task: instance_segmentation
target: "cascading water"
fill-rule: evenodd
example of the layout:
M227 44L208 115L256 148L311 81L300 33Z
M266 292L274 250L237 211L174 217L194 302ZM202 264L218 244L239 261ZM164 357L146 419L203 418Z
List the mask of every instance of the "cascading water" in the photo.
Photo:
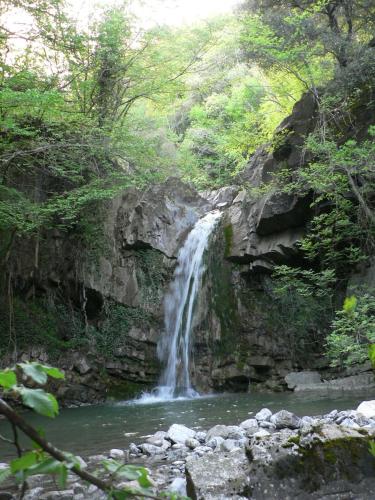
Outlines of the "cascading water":
M189 367L191 340L191 335L194 324L194 314L204 268L203 256L211 234L221 215L220 211L214 210L198 220L178 253L177 262L178 262L170 288L165 298L165 333L158 345L158 356L165 364L165 368L160 380L159 386L151 394L144 394L140 402L169 400L178 397L194 397L199 395L191 386Z

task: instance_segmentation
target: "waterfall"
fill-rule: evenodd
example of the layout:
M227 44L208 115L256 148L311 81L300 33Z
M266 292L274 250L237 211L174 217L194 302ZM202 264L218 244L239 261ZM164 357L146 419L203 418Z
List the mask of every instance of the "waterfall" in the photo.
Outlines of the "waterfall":
M204 268L204 252L208 244L209 238L222 213L216 209L199 219L187 237L178 254L177 265L169 290L165 298L165 332L158 345L158 355L160 360L164 362L165 368L160 379L159 385L151 394L144 394L141 400L142 402L172 399L178 397L193 397L198 395L191 385L189 368L190 368L191 335L194 324L194 314Z

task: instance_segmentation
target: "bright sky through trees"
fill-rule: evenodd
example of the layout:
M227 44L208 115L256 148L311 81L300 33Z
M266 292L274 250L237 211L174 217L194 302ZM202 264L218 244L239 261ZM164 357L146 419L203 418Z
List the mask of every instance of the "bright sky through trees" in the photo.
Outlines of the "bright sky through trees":
M190 24L203 19L231 11L237 5L240 0L148 0L141 1L134 8L135 12L140 15L147 26L154 24L164 24L175 25ZM96 1L88 0L70 0L74 13L74 17L80 18L93 12L99 6L113 5L117 3L121 3L122 0L100 0Z

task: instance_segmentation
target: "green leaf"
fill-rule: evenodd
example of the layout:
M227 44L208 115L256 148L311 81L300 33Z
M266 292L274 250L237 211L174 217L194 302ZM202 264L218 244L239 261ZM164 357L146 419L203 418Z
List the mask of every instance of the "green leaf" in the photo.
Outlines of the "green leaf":
M368 348L368 352L369 358L374 369L375 367L375 344L370 344Z
M10 477L11 473L11 471L10 467L6 467L4 468L0 468L0 484Z
M65 466L63 463L52 458L48 457L39 462L36 463L29 467L27 471L27 475L46 474L60 474L61 465Z
M29 362L27 363L19 363L19 365L27 376L31 378L39 384L45 384L47 380L47 375L53 378L58 379L63 379L65 376L59 369L45 365L35 362Z
M19 363L18 366L22 369L26 376L30 377L31 379L37 383L42 385L46 383L47 381L47 376L45 372L41 369L41 365L40 365L36 363Z
M44 365L40 365L43 371L49 376L56 379L64 379L65 377L64 373L62 372L57 368Z
M66 465L62 463L60 463L60 471L57 480L58 484L61 489L63 489L67 486L66 485L68 474L68 469Z
M7 369L8 370L0 371L0 386L4 387L4 389L9 389L13 387L13 386L17 384L17 379L15 374L14 371Z
M355 311L357 304L357 299L353 294L353 296L345 298L343 309L347 314L349 314Z
M19 471L23 471L34 465L37 461L37 455L35 451L32 451L27 453L16 459L15 459L10 462L11 471L13 474Z
M58 414L58 404L55 398L52 394L48 393L41 389L32 389L21 387L19 391L21 395L23 403L28 406L41 415L53 418Z

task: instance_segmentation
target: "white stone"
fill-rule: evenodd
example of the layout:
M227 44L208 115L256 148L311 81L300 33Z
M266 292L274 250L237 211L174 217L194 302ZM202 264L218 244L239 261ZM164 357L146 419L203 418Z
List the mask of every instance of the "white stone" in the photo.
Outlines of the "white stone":
M249 429L258 428L258 421L254 418L250 419L248 419L242 422L241 421L240 427L246 431Z
M375 418L375 400L370 400L368 401L364 401L358 406L357 411L367 418Z
M253 434L253 437L257 438L261 438L272 435L268 431L264 429L260 429L260 430Z
M271 415L272 417L272 412L267 408L263 408L255 415L255 419L258 421L270 421Z
M124 451L119 449L111 449L109 453L109 457L116 460L117 459L123 459L125 455Z
M175 443L179 443L184 444L186 440L190 438L194 438L196 433L195 431L183 425L179 424L173 424L169 429L167 433L168 438L173 442Z
M221 445L224 441L224 438L220 436L215 436L206 442L207 446L214 450L219 449Z
M185 478L177 477L172 482L168 488L169 491L176 493L180 496L185 497L186 497L187 494L186 489L186 480Z
M194 449L200 446L200 442L196 439L192 438L190 438L186 440L185 443L186 446L191 449Z

